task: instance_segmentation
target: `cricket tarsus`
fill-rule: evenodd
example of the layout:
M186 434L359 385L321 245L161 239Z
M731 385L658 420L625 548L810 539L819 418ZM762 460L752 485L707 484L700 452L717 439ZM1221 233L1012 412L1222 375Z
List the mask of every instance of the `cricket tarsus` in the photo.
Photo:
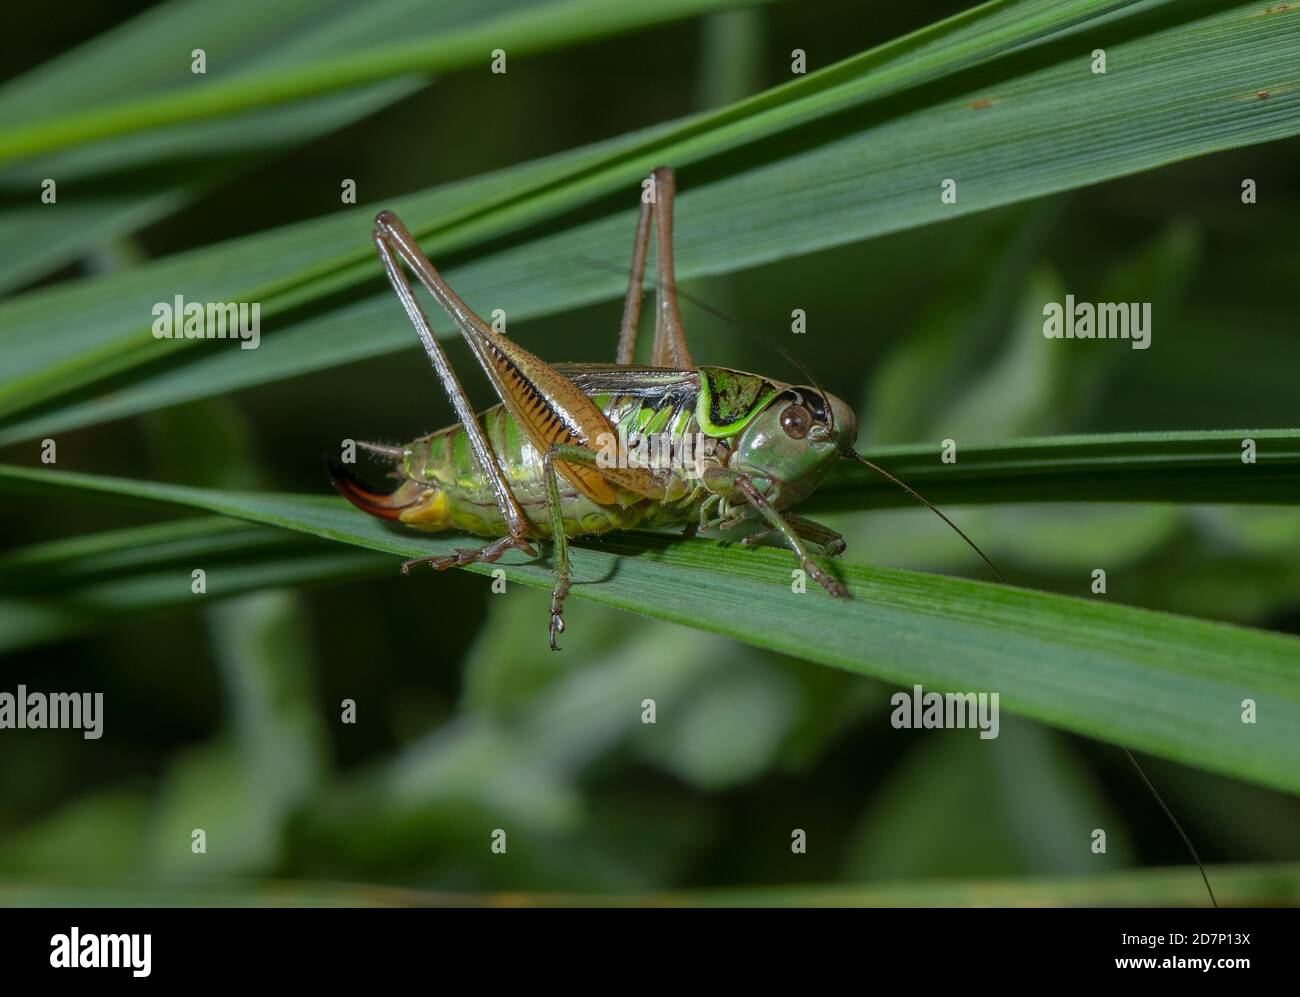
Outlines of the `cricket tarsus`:
M475 563L495 563L507 550L518 549L530 557L537 557L537 552L525 539L508 535L476 549L455 549L451 554L435 555L407 560L401 566L401 570L404 575L409 575L413 569L426 566L442 571Z

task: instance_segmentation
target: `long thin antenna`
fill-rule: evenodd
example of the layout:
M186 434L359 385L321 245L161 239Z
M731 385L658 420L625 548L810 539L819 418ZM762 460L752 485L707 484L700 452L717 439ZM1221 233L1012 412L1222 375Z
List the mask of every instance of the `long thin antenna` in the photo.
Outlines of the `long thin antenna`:
M987 564L1002 583L1007 584L1007 579L992 561L970 537L936 506L926 499L917 491L898 478L853 450L844 451L845 456L858 461L895 484L937 515L955 531Z

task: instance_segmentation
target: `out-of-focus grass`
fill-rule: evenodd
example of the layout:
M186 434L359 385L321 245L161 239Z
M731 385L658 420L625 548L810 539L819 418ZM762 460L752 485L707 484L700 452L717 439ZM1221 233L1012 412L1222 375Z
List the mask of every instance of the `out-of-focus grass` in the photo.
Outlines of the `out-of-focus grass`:
M574 597L708 630L776 650L878 677L945 690L969 688L998 691L1009 709L1076 731L1287 789L1300 789L1300 745L1290 734L1300 721L1300 639L986 583L848 564L832 568L852 593L852 599L831 599L815 588L799 594L790 583L792 563L787 552L634 533L580 542L573 548ZM373 518L359 516L341 500L187 488L0 466L0 486L22 493L87 492L177 503L413 558L449 552L462 542L457 536L420 537ZM513 553L492 564L474 564L468 569L547 589L554 583L549 568ZM1248 698L1278 721L1257 730L1241 722L1240 709Z
M324 493L317 454L345 437L407 438L449 420L401 312L377 278L366 235L374 207L398 207L471 304L509 311L510 333L550 360L595 360L610 356L640 172L664 159L680 169L679 276L688 290L741 320L734 329L685 304L698 358L802 381L752 331L774 332L828 388L859 404L864 446L938 502L987 505L949 510L1021 585L1083 599L1046 599L1094 616L1063 622L1060 637L1137 606L1294 634L1300 627L1300 523L1296 518L1294 277L1300 200L1295 139L1297 120L1291 61L1300 18L1247 3L999 3L900 42L936 14L913 5L769 4L697 28L691 21L511 61L507 77L450 69L430 89L409 78L223 120L199 120L39 155L0 168L0 278L13 285L87 252L79 266L0 305L6 459L44 477L79 471L221 491ZM891 728L885 681L808 663L820 634L775 651L573 599L563 655L545 650L545 592L512 583L503 597L463 573L397 579L391 555L231 521L151 522L151 509L109 502L91 489L29 492L6 503L0 606L9 687L104 690L109 709L101 742L30 730L0 737L2 902L477 903L1205 903L1179 839L1116 750L1007 716L999 740ZM1300 802L1242 779L1256 763L1220 754L1208 741L1194 760L1240 777L1143 760L1200 848L1221 903L1296 904ZM677 605L702 627L739 627L726 588L789 573L783 552L649 547L635 540L581 555L645 582L628 604ZM820 496L856 562L973 575L980 563L926 511L860 511L905 499L847 468ZM936 579L956 599L901 633L860 632L851 656L902 682L936 654L937 640L987 624L1027 649L1011 613L973 622L962 615L1022 595ZM252 354L209 344L163 353L147 331L153 302L263 300L266 338ZM1049 343L1037 332L1042 303L1071 292L1080 300L1151 301L1156 318L1151 350L1104 342ZM73 51L43 83L90 94L83 108L46 100L33 117L54 122L149 94L142 76L105 77L87 92ZM1277 784L1294 696L1234 688L1221 702L1228 725L1247 694L1265 706L1254 729ZM1103 679L1058 659L1060 640L1006 687L1051 673L1040 708L1077 682L1097 734ZM1166 717L1166 743L1198 738L1214 695L1189 712L1168 696L1119 703L1118 715ZM325 52L360 21L394 42L361 7L336 6L296 43ZM851 568L862 610L930 580ZM969 688L983 659L965 642L946 655L948 684ZM138 73L188 73L189 37L179 58L136 60ZM473 30L483 4L421 6ZM1234 427L1258 427L1259 462L1243 465ZM30 201L44 176L62 177L57 207ZM357 176L363 207L339 205L340 178ZM542 566L509 566L510 579L545 585ZM809 334L786 339L792 308L807 309ZM790 80L791 47L808 52L810 76ZM58 440L57 467L36 464L41 438ZM210 568L207 598L189 592L192 568ZM421 538L385 532L371 537L394 551ZM271 46L264 57L293 71L292 51ZM494 828L509 831L509 854L489 851ZM209 831L207 855L188 850L195 827ZM938 200L944 177L958 179L957 204ZM958 442L957 464L937 461L945 437ZM808 831L808 853L790 852L791 829ZM1258 182L1258 204L1241 203L1243 178ZM1095 47L1109 53L1105 76L1089 69ZM1127 631L1147 656L1156 632ZM1107 854L1089 848L1097 827L1108 830ZM344 533L375 525L339 512ZM1237 151L1141 171L1229 146Z
M349 884L286 882L216 884L202 891L141 889L130 884L64 887L52 884L0 883L0 903L25 906L158 906L409 907L447 906L528 907L582 906L613 907L1085 907L1104 906L1163 907L1208 905L1194 869L1171 868L1078 878L1021 879L1005 881L902 882L871 886L798 886L631 895L515 892L489 894L443 893ZM1300 903L1300 866L1290 864L1269 866L1209 867L1221 906L1295 906Z

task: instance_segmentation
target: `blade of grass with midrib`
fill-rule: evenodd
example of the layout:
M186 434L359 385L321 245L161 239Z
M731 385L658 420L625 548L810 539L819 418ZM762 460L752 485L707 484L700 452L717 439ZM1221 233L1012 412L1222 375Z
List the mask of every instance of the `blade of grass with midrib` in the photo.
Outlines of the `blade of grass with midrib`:
M785 551L637 533L583 541L573 549L574 597L710 631L807 660L930 690L996 692L1007 709L1064 729L1293 792L1300 787L1300 638L1132 608L1101 599L1087 600L962 579L853 564L834 564L854 599L833 600L813 585L803 594L793 590L793 561ZM446 552L465 543L463 536L417 536L356 512L339 500L318 496L226 492L55 471L0 467L0 489L54 500L114 496L180 505L276 526L407 557ZM503 570L508 580L548 589L553 579L546 563L511 554L495 565L473 565L471 571ZM1244 701L1255 702L1260 723L1242 723ZM545 620L538 619L538 640L545 639Z
M199 609L208 599L221 600L252 591L352 579L373 575L392 565L380 555L222 517L199 517L76 537L27 546L0 554L0 653L61 639L121 621L125 616L174 608ZM207 588L203 602L192 592L192 570L196 567L204 568Z
M0 127L0 164L117 135L247 111L417 73L435 73L476 64L488 66L495 50L523 56L557 45L571 44L757 0L557 0L544 4L512 4L481 23L461 24L412 36L406 33L365 42L354 37L341 46L338 38L320 58L277 59L246 73L217 79L205 87L177 86L99 107L62 109L63 114L45 114ZM353 35L383 27L383 6L375 11L350 11L355 20ZM293 38L283 46L293 52Z
M880 447L866 455L936 503L971 504L1059 501L1300 504L1300 429L1247 429L1086 435L1013 440L990 444L960 442L954 449L952 462L945 461L943 444ZM806 504L811 511L895 507L914 501L896 486L861 465L842 461Z

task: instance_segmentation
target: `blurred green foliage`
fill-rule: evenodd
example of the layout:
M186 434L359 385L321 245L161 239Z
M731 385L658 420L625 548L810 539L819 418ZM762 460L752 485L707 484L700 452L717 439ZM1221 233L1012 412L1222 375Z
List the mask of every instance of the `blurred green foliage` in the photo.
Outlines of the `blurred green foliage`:
M518 587L496 598L484 580L459 573L401 578L385 558L304 564L255 532L231 538L232 553L262 570L226 602L98 606L89 587L76 636L0 602L0 645L30 645L5 657L3 689L103 690L111 704L102 741L84 743L75 732L0 731L0 880L68 886L114 880L160 889L246 880L353 881L432 891L656 892L732 886L1114 873L1137 864L1184 864L1182 844L1116 750L1008 718L991 749L964 733L891 730L887 686L663 623L574 602L562 656L544 646L544 596ZM685 289L736 316L737 329L686 303L686 320L698 358L794 378L783 361L741 329L781 329L792 299L807 303L816 334L799 340L799 357L832 392L860 401L867 443L1006 437L1064 432L1293 426L1297 423L1295 278L1300 259L1300 143L1293 139L1206 157L1074 192L689 283ZM468 177L734 99L787 79L790 47L805 48L821 66L913 29L961 6L826 0L721 14L530 57L530 87L503 86L482 72L453 72L338 129L243 161L119 243L82 245L85 258L44 282L193 248L332 210L340 171L360 177L367 201ZM1132 505L962 509L960 522L1021 584L1085 595L1091 568L1106 565L1112 600L1300 634L1300 509ZM343 437L409 438L452 419L422 356L412 350L60 436L60 452L79 469L188 484L325 492L317 454ZM1209 863L1300 861L1300 800L1154 760L1147 764ZM922 509L828 516L858 560L946 573L974 572L970 554ZM1037 334L1041 303L1069 291L1082 300L1155 302L1155 347L1048 342ZM155 514L130 506L56 503L5 508L5 547L147 524ZM610 357L618 308L605 303L510 327L523 344L554 360ZM13 76L108 27L102 4L68 0L57 27L32 19L4 70ZM1092 827L1109 829L1108 855L1087 851ZM1258 181L1260 204L1240 204L1241 178ZM190 854L190 830L207 830L207 855ZM807 830L808 854L791 854L791 829ZM490 851L492 829L508 831L508 854ZM356 702L357 723L340 723L343 700ZM656 700L657 723L642 724L644 699ZM31 447L13 446L2 457L28 462Z

